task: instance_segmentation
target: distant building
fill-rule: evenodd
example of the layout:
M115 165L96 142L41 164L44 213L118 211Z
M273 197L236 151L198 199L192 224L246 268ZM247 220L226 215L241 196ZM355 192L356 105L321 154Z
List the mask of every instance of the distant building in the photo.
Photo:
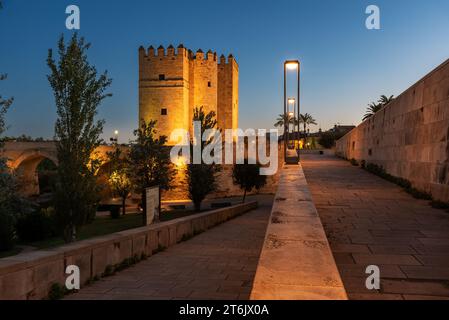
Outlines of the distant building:
M139 47L139 121L156 120L158 133L170 137L170 133L175 129L185 129L192 133L193 108L202 106L205 112L215 111L219 129L238 129L239 93L239 70L237 62L231 54L227 59L222 55L217 61L217 54L209 50L205 55L202 50L198 50L195 54L181 45L176 49L172 46L167 47L167 51L161 46L156 50L151 46L147 51L143 47ZM169 140L169 144L175 143Z
M330 129L329 131L335 134L340 135L344 135L356 128L356 126L352 125L335 125L334 128Z

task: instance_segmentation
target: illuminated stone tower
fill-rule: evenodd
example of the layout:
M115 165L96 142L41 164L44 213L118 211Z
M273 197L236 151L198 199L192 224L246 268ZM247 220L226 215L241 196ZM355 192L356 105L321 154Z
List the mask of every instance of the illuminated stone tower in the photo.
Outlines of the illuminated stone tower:
M156 50L151 46L147 51L143 47L139 47L139 121L157 120L157 129L159 134L169 136L174 129L185 129L191 132L193 108L202 106L206 112L214 111L217 115L218 127L222 129L236 129L238 125L238 65L231 54L227 59L222 55L217 62L217 54L209 51L205 54L202 50L198 50L195 54L181 45L176 49L172 46L167 47L167 51L161 46ZM174 140L168 143L173 144Z

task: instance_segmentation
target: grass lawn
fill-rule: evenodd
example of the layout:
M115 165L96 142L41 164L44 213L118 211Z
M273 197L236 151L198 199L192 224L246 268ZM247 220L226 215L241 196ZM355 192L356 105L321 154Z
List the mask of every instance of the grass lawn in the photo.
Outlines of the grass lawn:
M117 219L112 219L108 216L102 217L97 217L93 223L85 226L79 231L77 239L80 240L84 240L100 236L114 233L126 230L142 227L142 214L138 213L124 215ZM160 221L164 222L183 217L189 216L196 213L194 210L170 210L161 213ZM64 243L63 238L52 238L41 241L32 243L26 243L26 245L32 246L38 249L45 249L63 245Z
M104 217L97 217L93 223L85 226L79 231L78 236L78 240L84 240L100 236L118 232L130 229L137 228L142 226L142 214L130 214L128 215L122 216L118 219L112 219L108 216ZM32 243L28 243L26 244L35 247L39 249L44 249L59 246L64 244L63 239L59 238L52 238L41 241Z
M112 219L108 216L101 217L97 217L92 224L84 226L79 232L77 238L79 240L84 240L96 237L110 234L126 230L142 227L142 214L138 213L133 213L122 216L118 219ZM24 245L34 247L37 249L48 249L66 244L65 243L62 238L56 237L36 242L28 243L19 243L19 245ZM198 213L193 210L170 210L161 212L160 220L163 222L192 215ZM19 254L23 249L17 247L13 249L5 252L0 252L0 258L13 256Z
M22 248L18 248L16 247L11 250L5 251L0 251L0 259L12 256L19 254L22 250Z

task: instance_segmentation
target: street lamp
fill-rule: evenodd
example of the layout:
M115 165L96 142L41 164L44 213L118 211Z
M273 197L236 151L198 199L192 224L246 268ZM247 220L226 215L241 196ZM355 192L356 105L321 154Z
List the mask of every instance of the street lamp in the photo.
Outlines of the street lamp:
M284 117L286 117L288 112L289 104L293 103L293 109L295 104L297 101L297 107L296 109L298 117L300 113L300 62L297 60L288 60L284 62ZM292 98L287 99L287 71L297 71L297 95L296 99ZM288 146L287 137L289 134L289 123L284 123L284 161L287 162L287 144ZM297 155L294 161L295 163L299 163L299 145L298 143ZM293 125L294 128L293 131L295 130L295 122ZM293 161L290 157L289 162ZM299 132L299 121L298 124L297 122Z
M120 131L116 130L114 132L114 137L111 137L110 140L113 144L118 144L118 140L119 132Z
M293 121L292 125L293 129L293 136L294 146L296 143L296 139L295 134L296 124L295 120L297 119L296 114L296 99L294 98L289 98L288 101L288 108L289 114L290 114ZM293 112L290 111L293 110ZM290 122L289 125L290 127ZM289 141L290 143L290 140Z

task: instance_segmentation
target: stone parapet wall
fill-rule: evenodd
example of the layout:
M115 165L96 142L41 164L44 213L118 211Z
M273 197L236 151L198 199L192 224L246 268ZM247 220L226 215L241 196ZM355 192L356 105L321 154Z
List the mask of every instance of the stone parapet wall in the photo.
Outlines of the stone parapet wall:
M312 199L301 165L286 165L281 171L278 188L275 198L263 248L261 253L251 294L251 299L260 300L333 300L348 299L319 216Z
M95 277L101 277L108 267L117 265L128 259L144 256L148 257L162 249L168 248L197 234L253 209L257 208L257 201L203 213L145 227L125 231L105 236L78 242L53 249L22 254L8 258L0 259L0 300L13 300L44 299L48 296L51 286L56 283L64 285L66 277L65 270L68 265L77 265L80 269L82 286Z
M341 156L347 158L383 166L389 174L409 180L415 188L432 194L433 198L443 201L449 201L449 59L404 92L372 117L361 124L342 138L337 141L336 153Z

